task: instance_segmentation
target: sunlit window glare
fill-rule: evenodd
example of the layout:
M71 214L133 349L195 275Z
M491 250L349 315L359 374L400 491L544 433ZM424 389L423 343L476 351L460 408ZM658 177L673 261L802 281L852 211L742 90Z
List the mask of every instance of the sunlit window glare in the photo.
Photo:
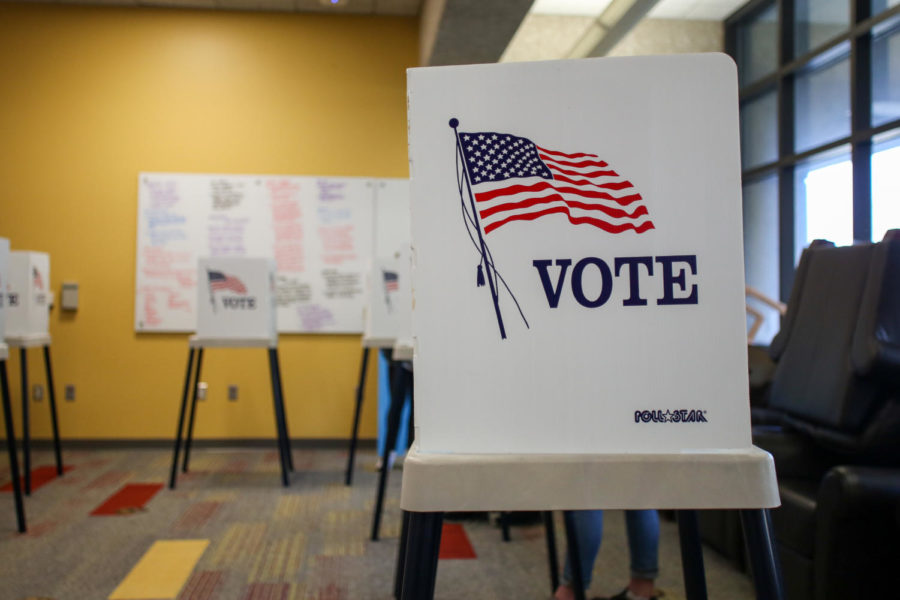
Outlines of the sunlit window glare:
M852 176L852 163L848 160L810 170L802 180L801 198L805 198L805 246L815 239L826 239L838 245L849 245L853 243ZM872 154L872 241L880 241L887 230L900 227L900 145Z

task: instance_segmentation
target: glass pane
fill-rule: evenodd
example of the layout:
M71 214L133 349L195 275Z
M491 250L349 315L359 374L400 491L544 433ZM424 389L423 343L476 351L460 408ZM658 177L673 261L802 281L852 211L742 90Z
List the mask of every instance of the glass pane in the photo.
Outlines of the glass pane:
M778 206L778 179L773 175L761 180L746 184L743 189L744 256L745 278L747 285L775 300L779 299L779 229ZM767 345L778 331L780 326L780 317L777 311L764 303L748 296L747 305L762 315L763 319L756 336L748 342ZM755 319L748 311L748 333Z
M900 227L900 137L896 137L883 143L878 143L873 146L871 169L872 169L872 241L880 241L887 230Z
M819 155L797 165L795 173L795 262L799 259L800 253L814 239L826 239L840 246L853 244L852 164L850 158L849 148L843 147L838 150Z
M896 27L892 30L876 36L872 42L872 91L873 95L872 116L872 124L876 126L895 119L900 118L900 28Z
M747 169L777 160L778 153L777 108L776 92L771 91L746 102L741 106L740 115L740 124L742 159L743 168Z
M899 4L900 4L900 0L872 0L871 6L872 10L872 15L875 16L882 12Z
M778 65L777 48L778 30L776 9L774 5L752 18L737 26L736 34L737 38L737 58L739 81L742 86L753 82L774 71Z
M850 91L849 87L850 69L848 56L843 53L843 57L829 62L798 75L795 81L795 151L801 152L850 134Z
M847 31L850 21L849 0L797 0L796 5L794 36L794 56L800 56L839 35Z

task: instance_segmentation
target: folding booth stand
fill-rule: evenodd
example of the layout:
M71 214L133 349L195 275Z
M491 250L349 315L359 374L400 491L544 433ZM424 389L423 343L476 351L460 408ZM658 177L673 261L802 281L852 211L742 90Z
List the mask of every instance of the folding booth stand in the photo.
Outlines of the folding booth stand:
M0 342L0 392L2 392L3 414L9 461L10 473L13 489L18 531L23 534L26 530L26 521L23 502L14 430L12 419L11 399L10 397L6 364L8 356L8 347Z
M64 474L50 349L51 337L48 332L49 321L50 275L49 257L46 253L15 251L10 253L6 318L6 342L10 348L18 348L20 359L21 393L23 428L23 468L25 495L31 494L30 414L27 350L31 348L42 348L48 395L57 476Z
M290 439L287 422L278 354L274 299L274 265L271 260L254 258L223 258L219 259L200 259L199 266L198 334L189 339L188 361L180 405L169 483L171 489L175 489L182 439L184 435L184 455L181 468L185 473L188 469L197 405L198 386L200 379L203 355L206 348L267 348L268 356L282 484L289 486L289 473L293 468ZM185 433L185 415L189 416ZM188 414L188 397L190 391L190 409Z
M698 509L739 508L747 537L757 595L761 599L781 598L779 568L773 545L771 527L766 509L780 505L772 457L758 448L732 452L667 455L638 454L604 455L441 455L420 453L414 444L405 461L401 502L404 516L396 586L404 599L433 598L443 512L479 511L534 511L608 509L677 509L686 589L689 600L706 598L701 546L694 511ZM574 581L581 581L579 560L572 560ZM569 554L578 553L567 522Z
M379 540L381 519L383 511L384 497L390 469L390 453L396 446L400 428L402 415L406 397L410 394L411 407L410 412L410 424L414 423L415 403L413 391L413 374L411 361L413 357L413 348L409 340L397 340L391 352L390 375L390 391L391 400L388 414L385 444L381 459L381 465L374 507L370 540L375 541ZM412 427L409 434L412 435Z
M188 360L180 407L169 484L170 489L175 489L182 438L184 435L184 454L181 467L182 472L188 472L190 455L197 404L197 392L200 379L204 348L267 348L270 375L272 386L276 431L282 482L285 487L289 485L289 473L293 468L290 438L288 430L283 397L283 391L276 339L254 338L237 339L205 338L190 336ZM190 407L185 432L185 419L187 408L189 389L190 391Z

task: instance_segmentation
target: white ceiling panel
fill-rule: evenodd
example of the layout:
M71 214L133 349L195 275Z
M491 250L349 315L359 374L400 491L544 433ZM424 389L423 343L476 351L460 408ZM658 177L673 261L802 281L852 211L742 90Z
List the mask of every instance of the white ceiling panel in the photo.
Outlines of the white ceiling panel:
M648 14L648 18L680 19L695 20L712 20L721 21L743 5L748 0L660 0Z

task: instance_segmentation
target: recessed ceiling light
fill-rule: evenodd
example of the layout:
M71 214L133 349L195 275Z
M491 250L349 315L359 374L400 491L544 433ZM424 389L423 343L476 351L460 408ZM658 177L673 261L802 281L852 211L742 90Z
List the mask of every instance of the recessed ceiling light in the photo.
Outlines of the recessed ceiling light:
M350 0L319 0L319 3L324 6L335 7L340 6L344 6L348 4Z

